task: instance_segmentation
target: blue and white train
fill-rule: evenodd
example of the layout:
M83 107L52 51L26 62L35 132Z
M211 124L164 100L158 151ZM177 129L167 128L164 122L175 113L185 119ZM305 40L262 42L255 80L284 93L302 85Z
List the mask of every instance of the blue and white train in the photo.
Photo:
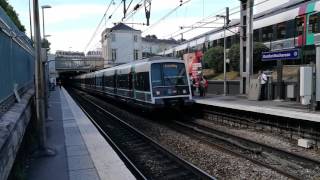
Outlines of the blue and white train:
M130 63L117 66L90 73L85 74L74 77L72 79L74 85L84 90L102 94L106 96L118 99L152 109L156 108L190 106L193 102L191 92L189 79L185 64L183 61L175 58L161 57L153 57L148 59L136 61Z

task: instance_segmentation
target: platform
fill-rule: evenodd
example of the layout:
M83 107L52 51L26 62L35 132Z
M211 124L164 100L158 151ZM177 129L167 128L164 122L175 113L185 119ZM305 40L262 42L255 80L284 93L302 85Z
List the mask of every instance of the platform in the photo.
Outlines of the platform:
M52 92L49 101L49 116L54 120L50 121L47 121L48 146L56 150L58 155L51 157L45 157L39 158L32 162L28 172L27 179L38 180L46 179L47 180L90 180L123 179L131 180L135 178L112 148L106 141L87 117L70 96L65 89L56 88L56 90Z
M259 113L272 115L290 118L305 120L316 122L320 122L320 112L314 111L309 110L308 106L304 106L296 102L288 101L252 101L248 100L245 96L234 96L212 95L210 94L205 97L194 97L195 102L199 104L209 105L214 106L233 109Z

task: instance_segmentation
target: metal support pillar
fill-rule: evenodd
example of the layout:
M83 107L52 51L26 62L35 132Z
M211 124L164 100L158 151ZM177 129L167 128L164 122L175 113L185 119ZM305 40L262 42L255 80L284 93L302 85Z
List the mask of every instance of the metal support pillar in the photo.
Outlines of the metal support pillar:
M316 63L315 67L316 75L316 83L315 87L316 89L315 88L316 100L316 105L317 107L315 108L319 109L320 103L320 44L317 44L316 47Z
M34 30L35 52L35 88L36 110L37 128L39 140L39 154L42 155L54 155L55 153L51 150L47 149L46 140L46 134L45 117L44 86L44 81L43 77L44 77L42 62L41 57L41 41L40 32L39 13L39 9L38 0L33 0L33 10L34 26Z
M249 92L250 84L250 77L253 73L253 8L254 0L240 0L240 27L241 25L240 32L240 75L241 79L240 84L240 94L246 94Z
M227 94L227 88L226 79L227 81L226 74L226 29L227 27L226 18L224 18L224 67L223 65L224 69L224 96L228 95Z
M246 26L247 24L246 31L246 73L246 90L247 94L248 94L250 86L250 79L253 73L253 1L255 0L247 0L247 8L246 12L247 16L246 21L247 21Z
M276 100L281 100L282 98L284 86L283 88L283 67L282 62L283 61L279 60L277 62L277 96Z
M40 35L39 18L39 13L38 0L33 0L33 12L34 24L34 28L35 56L35 87L36 93L35 91L36 99L36 109L37 127L39 135L39 143L40 149L45 149L46 147L46 140L45 119L45 106L44 101L43 72L43 68L41 58L41 39Z

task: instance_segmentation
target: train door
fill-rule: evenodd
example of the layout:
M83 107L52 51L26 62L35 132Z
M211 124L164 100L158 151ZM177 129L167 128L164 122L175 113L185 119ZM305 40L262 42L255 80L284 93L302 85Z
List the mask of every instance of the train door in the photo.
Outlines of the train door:
M113 80L114 94L117 94L117 70L115 70L114 73Z
M304 45L305 45L305 29L306 15L300 15L295 18L296 30L295 46L300 47Z
M135 100L136 98L136 90L135 92L136 88L136 82L135 84L136 80L135 65L134 63L131 67L132 79L132 96Z

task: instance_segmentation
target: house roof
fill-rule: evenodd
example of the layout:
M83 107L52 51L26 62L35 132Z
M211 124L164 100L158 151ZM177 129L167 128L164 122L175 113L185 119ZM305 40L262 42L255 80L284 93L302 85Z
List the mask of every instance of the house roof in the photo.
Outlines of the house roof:
M120 30L135 31L140 31L135 29L134 29L122 23L119 23L110 29L111 31L116 30Z
M176 40L172 39L162 39L148 38L144 37L143 36L142 41L148 42L161 43L174 44L178 44L178 42Z

